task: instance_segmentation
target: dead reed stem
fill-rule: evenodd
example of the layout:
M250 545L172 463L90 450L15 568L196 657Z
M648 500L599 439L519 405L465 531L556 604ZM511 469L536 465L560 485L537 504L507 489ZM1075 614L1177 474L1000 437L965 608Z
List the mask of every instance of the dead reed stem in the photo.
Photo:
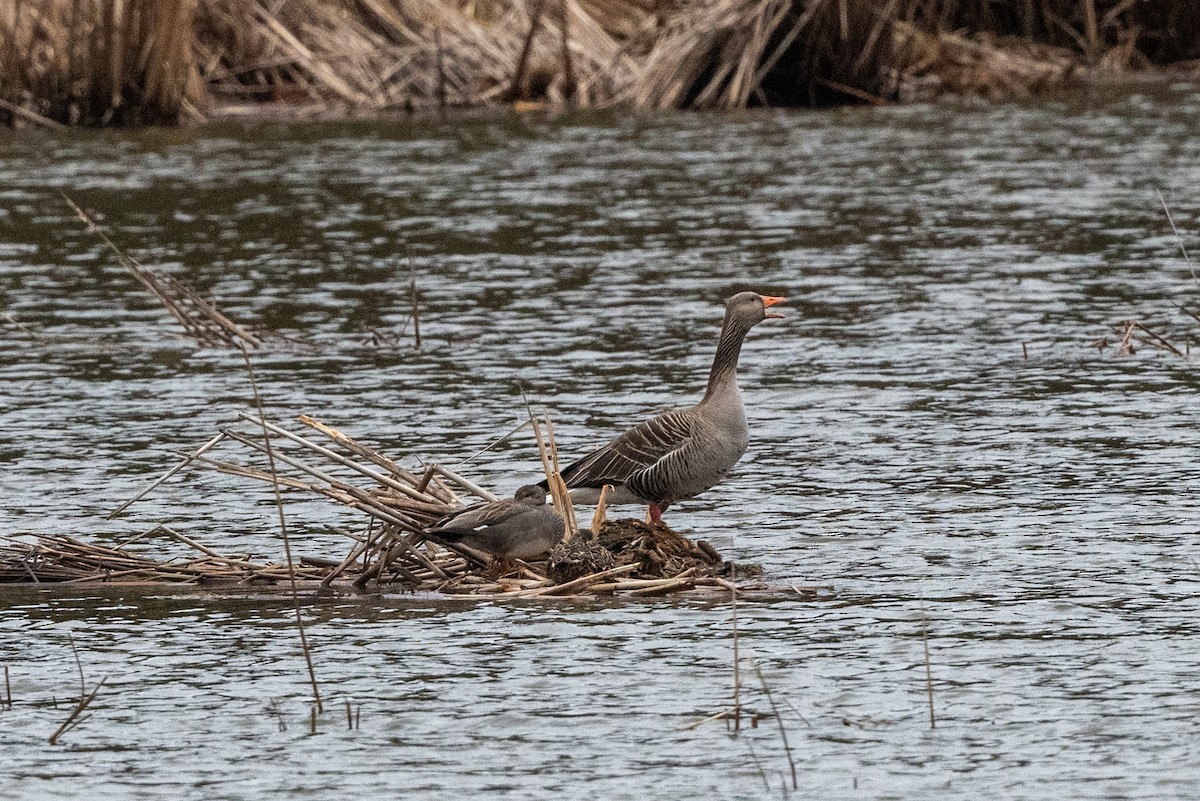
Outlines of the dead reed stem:
M71 633L67 633L79 674L80 688L80 700L67 718L49 738L49 745L56 745L61 736L82 721L81 715L93 701L108 677L103 677L97 684L90 694L87 691L81 661Z
M548 430L549 446L542 433L540 424L533 414L532 407L522 386L520 389L534 433L552 501L555 508L564 519L564 541L569 540L578 529L570 494L558 470L557 463L557 449L553 437L553 430L548 414L545 418Z
M923 602L921 605L922 637L924 656L926 685L930 726L931 730L936 728L934 697L928 636L928 623Z
M557 445L551 418L547 412L545 416L546 436L552 473L547 475L547 479L552 487L556 505L564 520L564 538L569 539L579 529L571 497L560 472ZM539 432L535 421L535 434Z
M414 272L410 280L410 291L411 313L414 330L414 346L416 350L420 350L421 346L420 321L420 314L416 281Z
M213 437L141 491L108 514L105 519L113 519L130 506L145 496L192 462L199 456L207 452L225 439L225 435L222 431Z
M570 31L570 16L568 6L568 0L559 0L560 17L559 21L561 38L561 51L563 84L562 90L564 100L568 105L573 102L576 91L576 81L570 47L571 42Z
M535 0L530 22L528 33L525 37L512 79L506 97L509 101L518 99L521 95L521 85L525 75L534 40L540 24L545 0Z
M607 498L613 487L609 484L604 484L601 490L593 516L590 528L593 540L597 536L606 519Z
M777 723L781 739L789 766L792 780L792 790L798 790L798 783L797 772L793 756L779 709L775 702L773 695L757 660L751 657L751 663L757 675Z
M323 708L314 666L305 630L299 601L295 567L293 560L279 482L273 479L272 484L289 577L294 612L301 645L315 699L314 716L314 730L315 728L315 713ZM243 345L241 350L253 393L254 400L262 425L262 435L271 472L273 478L277 476L274 451L272 447L261 396L258 389L249 353Z
M1173 232L1181 252L1185 261L1188 265L1194 283L1199 290L1200 288L1200 279L1198 279L1194 263L1187 250L1183 239L1175 223L1161 190L1155 189L1169 224Z
M217 308L184 282L153 270L142 265L119 248L90 217L66 193L59 191L61 195L90 233L95 234L116 257L119 263L140 283L157 298L168 311L184 328L188 335L202 346L213 347L241 347L247 345L257 349L261 344L261 340L220 312Z
M50 119L30 110L18 105L11 103L6 100L0 99L0 107L16 117L23 119L31 124L51 130L66 130L68 126Z
M737 613L738 609L737 599L738 595L736 589L730 589L731 605L731 617L733 664L733 680L734 688L732 709L734 722L734 732L740 731L741 705L740 694L741 690L738 621Z

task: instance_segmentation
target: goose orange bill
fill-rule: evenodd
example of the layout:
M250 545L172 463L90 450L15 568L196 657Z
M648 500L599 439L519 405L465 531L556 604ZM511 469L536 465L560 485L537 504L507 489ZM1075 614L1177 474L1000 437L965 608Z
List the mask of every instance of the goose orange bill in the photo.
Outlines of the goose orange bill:
M767 308L786 303L786 298L774 296L764 296L762 297L764 307ZM764 316L769 319L773 318L782 319L783 315L779 314L769 313Z

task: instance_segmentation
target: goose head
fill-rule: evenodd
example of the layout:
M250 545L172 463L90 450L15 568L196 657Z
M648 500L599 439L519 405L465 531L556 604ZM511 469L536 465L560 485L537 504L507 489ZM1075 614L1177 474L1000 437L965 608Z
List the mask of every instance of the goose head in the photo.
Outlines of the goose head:
M786 299L782 297L772 296L762 296L757 293L748 291L735 294L726 301L726 315L727 321L738 323L747 330L766 319L783 318L780 314L767 312L768 308L785 303Z

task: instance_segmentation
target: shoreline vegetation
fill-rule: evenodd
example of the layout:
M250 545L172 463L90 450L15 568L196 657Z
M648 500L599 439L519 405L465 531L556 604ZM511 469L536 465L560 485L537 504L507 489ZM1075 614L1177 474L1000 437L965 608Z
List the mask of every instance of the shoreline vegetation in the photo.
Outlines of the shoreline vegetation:
M1151 77L1200 77L1200 4L1189 0L443 0L16 0L0 9L0 123L16 126L170 125L255 117L318 119L512 108L724 109L879 104L966 94L1000 102L1058 89L1129 82Z

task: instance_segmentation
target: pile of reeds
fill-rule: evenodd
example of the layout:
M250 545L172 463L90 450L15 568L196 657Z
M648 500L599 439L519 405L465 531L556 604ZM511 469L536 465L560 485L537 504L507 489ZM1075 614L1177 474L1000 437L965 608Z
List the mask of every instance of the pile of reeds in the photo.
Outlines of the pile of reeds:
M303 564L291 569L286 565L260 561L250 556L226 556L162 525L135 539L154 534L165 534L200 552L198 557L165 561L147 557L129 549L132 540L113 546L84 541L61 534L42 534L34 542L12 537L0 537L0 583L38 583L139 582L191 584L279 582L294 574L301 579L319 579L328 571L327 567Z
M523 596L626 592L643 595L705 587L732 587L726 576L731 568L709 545L692 543L661 525L604 521L603 506L592 524L598 536L585 529L551 551L543 563L501 562L461 545L442 544L424 534L431 525L467 500L495 501L497 496L459 473L437 463L413 471L347 435L305 415L299 422L325 439L325 443L249 414L240 415L244 425L222 429L217 436L240 447L246 458L236 461L189 453L185 458L210 465L219 471L325 497L365 514L370 521L362 535L347 534L353 541L348 554L321 578L325 586L344 576L361 588L373 581L411 591ZM535 422L546 471L556 479L557 459L549 426L547 442ZM564 489L552 480L551 497L574 533L574 514ZM216 443L204 446L210 453ZM267 465L274 460L276 473Z
M896 23L895 53L897 61L905 66L894 75L899 99L906 102L927 100L946 95L977 96L996 102L1032 96L1044 92L1079 84L1085 77L1078 59L1062 48L1020 40L1012 40L1002 43L987 34L969 38L952 32L930 33L905 23Z
M454 470L435 464L413 471L335 429L304 415L299 419L309 432L298 433L250 414L242 414L240 425L225 428L198 450L185 455L183 465L201 462L225 473L322 496L366 515L367 523L362 533L342 532L352 543L343 558L303 557L297 565L264 562L248 555L227 555L162 525L119 546L90 544L65 536L42 536L36 544L10 538L0 550L0 582L60 582L279 583L292 578L324 586L385 587L406 591L514 597L553 596L607 593L646 596L698 589L740 591L729 578L735 568L704 542L694 543L660 524L605 520L602 503L590 529L577 532L538 561L498 560L459 545L443 544L425 535L427 528L447 513L462 508L464 500L491 501L497 497ZM200 553L190 558L159 562L128 550L132 541L155 534L168 536ZM574 532L574 518L563 486L554 486L553 498ZM547 445L537 428L546 466L557 479L557 465L552 438ZM239 453L214 459L214 450L233 444ZM754 572L739 565L742 578ZM176 472L174 468L150 488Z

